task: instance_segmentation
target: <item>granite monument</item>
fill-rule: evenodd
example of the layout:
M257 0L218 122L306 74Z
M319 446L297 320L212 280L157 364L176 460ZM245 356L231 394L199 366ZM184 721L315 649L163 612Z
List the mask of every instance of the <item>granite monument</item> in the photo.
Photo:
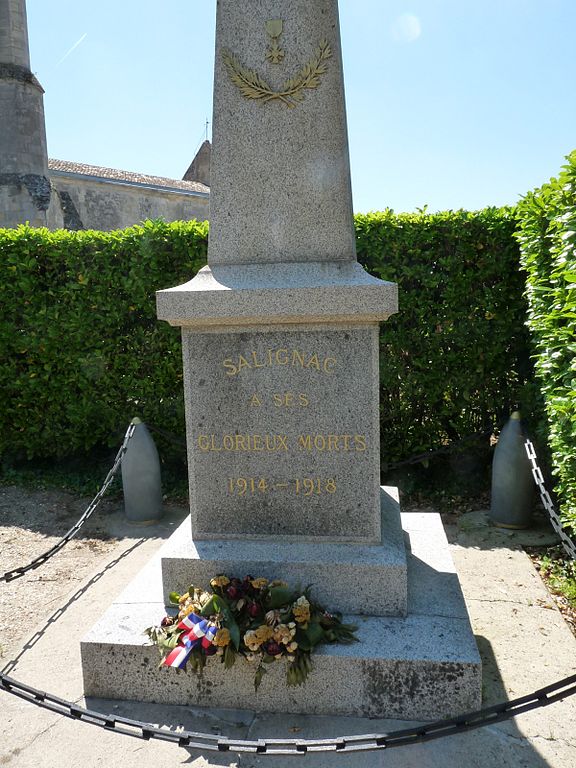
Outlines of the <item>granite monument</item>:
M157 563L125 593L83 643L85 686L91 695L110 696L130 689L137 699L290 712L345 713L421 719L463 712L480 704L480 661L442 527L436 516L401 516L396 491L379 487L379 324L397 311L397 286L371 277L356 261L337 0L219 0L217 7L210 236L207 266L186 284L157 292L158 317L182 329L191 518L168 541ZM218 573L262 576L313 585L314 595L327 606L353 615L361 642L351 646L324 646L314 657L314 671L303 688L287 689L274 669L254 694L249 670L239 665L225 673L216 661L200 678L189 674L184 681L154 670L148 659L156 652L135 637L146 616L160 618L167 594L195 582L205 586ZM139 598L161 569L163 598L157 583L155 603ZM105 653L122 658L112 674L98 657Z

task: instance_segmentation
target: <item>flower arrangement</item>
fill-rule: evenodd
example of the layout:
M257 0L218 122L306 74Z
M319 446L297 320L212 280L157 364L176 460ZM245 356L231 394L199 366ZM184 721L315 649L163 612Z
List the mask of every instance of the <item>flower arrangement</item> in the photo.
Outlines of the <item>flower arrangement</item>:
M311 653L318 645L328 643L351 643L356 641L355 626L342 623L340 614L330 613L311 598L310 587L290 589L284 581L247 576L241 579L220 574L210 581L211 592L192 585L185 594L171 593L169 602L178 609L176 615L164 617L160 625L148 628L145 632L161 652L160 666L186 669L188 664L195 673L202 671L208 657L219 656L226 669L231 668L239 655L255 665L255 687L257 691L268 664L286 660L286 685L296 686L304 683L311 669Z

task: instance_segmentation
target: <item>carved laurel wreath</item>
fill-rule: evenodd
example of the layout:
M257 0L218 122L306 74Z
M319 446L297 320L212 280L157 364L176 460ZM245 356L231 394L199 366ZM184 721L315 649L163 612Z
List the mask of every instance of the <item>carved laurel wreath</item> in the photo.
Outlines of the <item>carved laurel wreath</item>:
M328 71L327 60L332 57L332 51L328 42L324 39L320 44L315 55L294 78L288 80L276 92L256 71L245 68L232 53L224 49L222 55L227 70L232 81L239 89L244 97L260 101L264 103L272 101L280 101L289 108L293 108L300 102L304 100L304 89L316 89L320 85L321 77Z

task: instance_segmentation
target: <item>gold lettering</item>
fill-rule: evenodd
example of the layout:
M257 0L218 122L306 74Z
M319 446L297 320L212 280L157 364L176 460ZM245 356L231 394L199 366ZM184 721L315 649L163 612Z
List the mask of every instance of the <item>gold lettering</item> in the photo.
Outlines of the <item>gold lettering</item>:
M334 450L337 451L339 450L338 445L339 436L335 435L328 435L328 444L327 449L330 451Z
M280 394L275 394L273 395L274 405L277 407L282 407L283 402L282 398Z
M301 407L305 407L309 406L309 399L307 395L303 393L299 393L299 402Z
M326 357L324 360L323 365L323 369L325 373L332 373L333 369L337 362L335 358L330 357Z
M234 364L231 359L225 359L223 362L223 366L227 369L226 371L226 375L230 376L234 376L238 373L238 369L237 368Z
M344 448L345 452L350 450L350 445L349 447L351 437L353 436L346 434L342 436L344 440Z
M261 368L266 367L266 363L258 363L257 351L252 351L253 367L256 368Z
M319 451L324 451L326 446L326 441L323 435L315 435L314 440L314 444L315 448Z
M254 407L261 406L261 402L259 397L256 393L252 396L250 404Z
M197 444L200 451L205 452L219 452L223 451L234 452L269 452L288 451L288 435L262 434L226 434L219 436L214 434L210 435L201 434L197 436Z
M245 436L241 435L236 435L235 438L235 450L238 451L245 451L247 450L246 445Z
M298 350L294 349L292 353L292 366L296 366L299 364L301 368L305 368L304 358L303 354Z
M298 435L298 445L301 450L305 450L312 451L311 435Z
M251 366L247 359L242 355L239 355L238 361L238 365L237 369L239 373L243 368L251 368Z
M236 376L244 369L259 369L268 367L285 366L289 365L302 369L314 369L328 374L332 374L337 363L336 357L321 357L317 352L311 353L297 348L268 348L263 354L253 349L245 355L240 354L235 358L227 358L222 361L227 376Z
M320 365L319 361L318 356L315 352L309 359L306 367L310 368L312 367L319 371L320 369Z
M366 445L366 437L363 435L355 435L354 440L356 451L366 451L367 446Z

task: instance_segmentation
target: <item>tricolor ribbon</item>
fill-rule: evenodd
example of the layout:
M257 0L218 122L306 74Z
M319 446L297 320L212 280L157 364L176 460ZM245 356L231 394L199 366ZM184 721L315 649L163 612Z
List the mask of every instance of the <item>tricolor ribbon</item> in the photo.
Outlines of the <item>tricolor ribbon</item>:
M164 660L162 664L169 667L184 668L193 649L199 645L206 649L210 646L218 630L217 626L211 622L191 612L181 620L178 625L178 629L187 630L180 636L179 645L172 650Z

